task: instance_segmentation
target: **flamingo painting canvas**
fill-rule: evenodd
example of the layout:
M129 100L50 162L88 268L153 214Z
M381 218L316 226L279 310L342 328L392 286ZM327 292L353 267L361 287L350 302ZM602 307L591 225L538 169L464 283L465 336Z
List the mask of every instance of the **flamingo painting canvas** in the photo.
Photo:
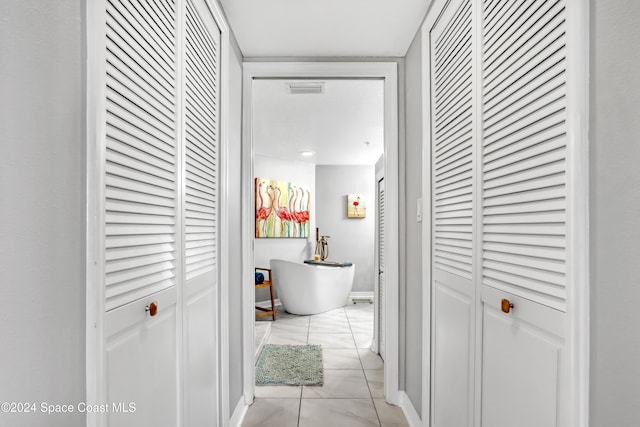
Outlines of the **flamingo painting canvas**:
M347 197L347 218L362 218L366 217L366 202L363 196L359 194L348 194Z
M289 182L260 178L255 178L255 207L256 211L255 222L255 237L260 238L306 238L310 236L310 207L311 195L308 186L294 184Z

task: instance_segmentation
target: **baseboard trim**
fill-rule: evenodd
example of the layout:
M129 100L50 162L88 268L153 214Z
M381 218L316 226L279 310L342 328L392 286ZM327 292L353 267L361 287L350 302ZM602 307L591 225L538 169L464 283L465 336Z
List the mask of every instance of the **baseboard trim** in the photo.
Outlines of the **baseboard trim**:
M361 302L365 300L370 300L372 303L374 300L374 291L370 292L350 292L349 299L348 303L352 304L354 300ZM263 301L256 301L255 304L257 306L271 308L271 300L265 300ZM280 301L277 297L274 301L276 307L282 306Z
M243 396L241 396L234 410L229 423L230 427L241 427L243 421L248 410L249 406L245 404L244 400L245 400Z
M422 427L422 422L416 410L406 392L401 390L399 393L400 395L400 406L410 427Z
M259 301L255 302L256 307L257 306L270 308L271 306L271 300L267 300L263 301ZM275 299L274 300L274 304L276 307L281 306L280 300L277 298Z
M368 301L371 303L375 302L374 301L374 292L373 291L369 292L351 292L349 298L349 303L356 303L354 302L363 303Z

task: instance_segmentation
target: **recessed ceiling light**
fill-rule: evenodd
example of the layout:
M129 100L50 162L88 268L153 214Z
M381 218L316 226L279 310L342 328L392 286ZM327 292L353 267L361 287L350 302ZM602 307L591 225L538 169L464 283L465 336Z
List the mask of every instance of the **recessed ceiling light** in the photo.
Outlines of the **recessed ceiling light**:
M285 84L287 87L290 94L323 94L325 90L325 82L286 82Z
M313 156L316 153L312 151L303 151L299 153L302 154L300 155L307 157Z

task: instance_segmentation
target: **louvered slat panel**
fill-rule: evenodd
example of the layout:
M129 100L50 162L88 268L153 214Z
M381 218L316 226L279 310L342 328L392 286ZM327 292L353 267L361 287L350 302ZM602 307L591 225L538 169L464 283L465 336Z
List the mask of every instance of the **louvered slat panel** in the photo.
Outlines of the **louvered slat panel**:
M214 270L216 265L216 251L217 231L216 227L218 156L218 137L217 118L219 114L217 100L219 34L210 34L192 2L188 0L186 4L185 49L185 129L186 141L185 242L186 276L188 280Z
M154 3L143 6L133 1L109 0L107 6L106 121L105 232L106 311L110 310L175 285L176 255L175 251L176 215L176 103L175 10L172 2ZM164 20L171 19L170 25L160 21L159 16Z
M132 141L130 146L125 138L123 141L118 140L119 134L122 130L114 128L108 128L107 132L111 137L111 142L106 153L107 161L121 168L139 172L145 176L149 175L149 179L156 179L165 180L171 182L173 178L174 160L171 156L162 161L153 154L155 147L141 139Z
M558 199L538 200L531 202L513 204L489 206L485 207L484 212L485 215L495 215L512 214L523 213L544 212L559 211L564 209L565 204L564 199L560 198Z
M503 155L494 161L490 161L489 156L486 156L487 167L485 169L487 179L495 179L512 173L521 172L540 165L550 165L558 162L562 162L566 156L562 135L558 135L549 140L539 143L535 143L520 151L514 152L509 155L505 155L503 149L499 153Z
M173 102L171 98L171 91L164 90L165 88L156 84L154 87L155 79L151 73L140 65L130 60L129 56L118 57L114 52L122 56L123 52L121 46L107 38L107 49L106 58L107 62L110 66L109 73L124 82L132 82L135 87L139 90L145 92L156 100L156 107L163 107L170 112L172 108Z
M484 242L493 242L506 243L523 246L528 251L527 247L531 246L546 247L556 247L564 250L565 246L565 241L564 236L542 235L534 235L530 234L526 235L522 235L506 234L496 232L492 233L485 233L484 238Z
M160 90L164 92L168 99L171 99L171 95L175 88L175 82L172 75L174 70L167 66L157 63L155 58L144 49L126 29L132 25L116 13L109 13L110 10L117 10L118 5L113 6L109 3L107 19L107 49L126 64L126 67L133 71L137 71L137 74L145 77L150 84L155 84ZM125 68L124 75L128 74L129 70Z
M457 243L446 244L442 242L445 241L452 242L452 240L443 239L439 239L435 241L435 245L441 249L442 251L460 255L467 256L467 247L459 245L455 244Z
M379 219L379 228L378 232L379 242L379 260L380 270L384 272L385 258L385 224L384 220L385 216L385 190L383 185L384 181L380 181L380 185L378 197L378 207L379 211L378 215Z
M487 81L491 81L499 77L504 78L504 71L514 68L512 64L517 62L520 57L526 57L526 52L539 41L543 39L549 40L548 33L557 26L558 22L555 18L560 9L557 2L539 0L520 2L523 6L519 15L511 15L504 25L494 28L485 28L484 53L485 64L489 72L498 72L499 74L491 76Z
M143 59L145 65L156 71L163 76L163 81L170 86L175 86L174 75L176 64L174 60L174 52L164 52L149 33L145 31L140 22L145 22L149 26L157 28L161 24L152 21L147 23L144 16L140 15L139 11L135 10L130 0L111 0L107 6L107 23L110 28L117 29L115 35L120 39L126 42L133 50L139 58ZM111 26L113 22L117 27Z
M502 0L486 0L484 4L484 20L483 20L485 28L490 28L500 24L502 22L510 15L516 12L519 7L521 7L521 2L505 2Z
M434 128L433 151L433 179L434 237L435 241L433 257L434 267L471 280L472 268L472 241L473 219L472 212L473 190L473 171L472 80L472 24L471 1L464 1L455 12L446 28L434 42L433 78L434 108L433 118Z
M492 2L484 2L483 67L483 257L483 284L499 289L560 310L565 310L566 288L566 88L565 9L564 0L528 0L500 8Z
M562 261L566 261L566 253L560 248L547 247L529 248L524 248L519 245L504 243L486 241L483 246L484 249L497 253L515 254L532 256L540 258Z
M562 199L564 203L565 190L564 185L556 187L550 189L549 187L520 193L503 195L485 199L484 202L486 207L503 206L508 206L515 205L519 203L530 203L542 200Z
M385 317L385 300L386 296L385 267L385 182L383 178L378 181L378 234L378 277L377 281L378 293L378 311L379 315L378 332L378 338L379 352L381 357L385 358L386 352Z
M159 254L164 256L171 252L171 244L167 243L162 243L156 244L142 246L126 247L116 250L111 250L106 260L129 259L133 259L144 256Z

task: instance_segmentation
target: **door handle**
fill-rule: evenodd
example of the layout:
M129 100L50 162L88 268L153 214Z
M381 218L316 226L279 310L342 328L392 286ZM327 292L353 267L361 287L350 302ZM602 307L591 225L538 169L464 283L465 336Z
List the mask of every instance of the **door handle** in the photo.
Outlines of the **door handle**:
M155 300L145 307L145 311L148 312L151 317L155 316L157 314L158 308L158 304Z
M502 299L501 302L501 311L505 313L509 313L514 307L514 304L507 299Z

